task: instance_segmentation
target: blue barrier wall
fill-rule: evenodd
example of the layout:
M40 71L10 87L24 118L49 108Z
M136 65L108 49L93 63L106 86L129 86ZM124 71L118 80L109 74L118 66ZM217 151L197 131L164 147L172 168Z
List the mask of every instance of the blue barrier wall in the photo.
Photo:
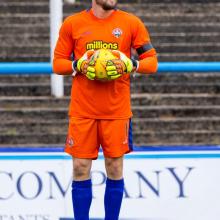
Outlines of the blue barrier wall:
M158 68L158 72L220 72L220 62L160 62ZM0 74L50 74L53 72L51 63L42 63L38 62L40 63L0 63Z

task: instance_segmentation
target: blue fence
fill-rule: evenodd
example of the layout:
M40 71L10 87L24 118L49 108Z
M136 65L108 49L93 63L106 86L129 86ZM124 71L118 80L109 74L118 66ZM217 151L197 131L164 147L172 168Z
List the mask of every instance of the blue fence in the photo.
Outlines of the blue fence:
M158 72L220 72L220 62L159 62ZM9 74L50 74L53 72L51 63L44 63L41 62L37 63L0 63L0 75Z

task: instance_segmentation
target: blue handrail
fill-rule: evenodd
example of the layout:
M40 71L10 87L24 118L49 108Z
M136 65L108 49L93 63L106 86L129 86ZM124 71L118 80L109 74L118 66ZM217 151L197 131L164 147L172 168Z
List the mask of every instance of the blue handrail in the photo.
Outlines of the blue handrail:
M160 62L158 68L158 72L220 72L220 62ZM0 63L0 74L50 74L53 72L52 68L52 64L48 62L20 63Z
M18 63L14 62L16 63L0 63L0 74L50 74L53 72L52 68L52 64L48 62L49 63L45 62L45 63L43 62L25 63Z
M220 72L220 62L161 62L163 63L159 63L158 73L159 72Z

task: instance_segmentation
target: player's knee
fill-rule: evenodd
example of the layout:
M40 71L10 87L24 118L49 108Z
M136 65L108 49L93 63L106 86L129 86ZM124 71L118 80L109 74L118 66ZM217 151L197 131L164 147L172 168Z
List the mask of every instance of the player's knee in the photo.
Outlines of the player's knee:
M73 166L73 178L76 180L84 180L89 178L90 176L90 172L91 166L90 161L82 159L74 159Z
M106 159L106 168L107 176L111 179L121 179L123 175L123 171L122 160L121 158L110 158Z

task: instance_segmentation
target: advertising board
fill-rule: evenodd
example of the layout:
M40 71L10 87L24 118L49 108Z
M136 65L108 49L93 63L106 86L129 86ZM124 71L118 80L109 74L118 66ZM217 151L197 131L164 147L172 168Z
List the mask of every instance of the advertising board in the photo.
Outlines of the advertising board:
M214 150L182 151L180 150L138 151L125 156L124 169L125 187L124 194L124 198L120 215L122 220L219 220L220 212L219 206L220 190L220 174L219 170L220 164L220 150L216 147ZM8 150L0 152L0 220L72 220L73 216L71 200L72 166L71 157L64 153L56 150L43 152L40 151L36 152L6 152ZM104 213L104 206L103 204L106 178L103 155L100 152L99 159L93 162L91 177L93 185L93 200L90 215L91 219L103 219Z

